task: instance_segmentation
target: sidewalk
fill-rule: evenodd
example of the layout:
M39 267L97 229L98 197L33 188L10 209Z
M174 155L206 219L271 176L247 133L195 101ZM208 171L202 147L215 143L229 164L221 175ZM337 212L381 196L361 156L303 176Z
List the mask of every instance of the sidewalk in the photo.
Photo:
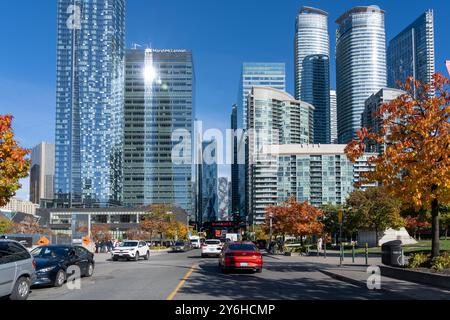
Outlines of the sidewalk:
M268 258L272 258L286 262L302 263L311 266L326 275L334 278L363 288L367 288L367 279L371 276L367 272L368 266L365 265L365 258L360 256L355 258L354 264L351 257L345 257L341 267L339 264L339 256L332 253L329 256L327 252L327 257L319 256L299 256L267 255ZM422 284L399 280L381 275L381 290L387 292L398 294L400 298L418 300L450 300L450 291ZM371 256L368 260L369 266L377 266L381 265L381 256Z

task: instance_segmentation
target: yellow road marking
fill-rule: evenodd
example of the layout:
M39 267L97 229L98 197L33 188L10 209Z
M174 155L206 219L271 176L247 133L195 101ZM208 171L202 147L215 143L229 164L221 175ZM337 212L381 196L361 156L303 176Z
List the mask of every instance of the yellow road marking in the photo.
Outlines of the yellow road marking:
M182 287L187 280L192 274L195 270L197 266L195 265L193 265L185 276L180 282L177 287L173 290L167 298L168 301L173 300L176 295L178 292Z

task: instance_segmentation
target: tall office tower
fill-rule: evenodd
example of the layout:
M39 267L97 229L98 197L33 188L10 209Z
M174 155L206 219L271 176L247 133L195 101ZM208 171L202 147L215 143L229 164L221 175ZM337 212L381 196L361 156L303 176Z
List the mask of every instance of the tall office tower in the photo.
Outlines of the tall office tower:
M330 88L330 64L329 60L330 54L330 49L328 27L328 13L324 11L314 8L305 6L301 8L296 20L295 51L295 85L296 99L312 104L315 108L314 115L314 143L329 144L331 140L330 125L330 98L329 94Z
M412 77L422 83L431 84L433 79L432 78L435 72L435 55L434 32L434 23L433 10L428 10L405 29L396 36L389 42L387 58L388 64L388 86L392 88L398 88L397 81L404 83L408 77Z
M124 203L133 206L153 204L169 204L178 206L192 214L192 184L193 166L192 155L194 115L193 101L194 79L194 70L191 50L129 49L126 54L125 112L124 157ZM178 140L184 143L179 144Z
M218 180L218 216L219 220L224 221L229 221L230 219L229 215L230 211L229 209L231 200L229 197L230 193L229 188L230 185L227 177L220 177Z
M125 28L125 0L58 0L57 23L57 71L55 151L55 194L57 199L64 202L67 206L82 206L86 207L120 205L122 201L123 123L123 100Z
M237 114L238 110L237 109L237 105L233 105L231 115L231 128L234 132L233 138L233 142L231 147L231 151L233 156L233 161L231 165L231 185L232 183L231 192L232 196L231 197L231 209L233 213L233 219L238 220L240 215L239 204L240 195L239 192L239 175L238 152L238 138L235 133L238 128L237 123L238 123Z
M254 87L248 98L248 116L247 120L248 134L248 146L246 156L247 179L246 177L247 190L246 205L250 224L259 224L263 222L267 206L277 204L277 190L269 187L277 183L277 174L276 159L262 155L263 146L275 144L299 144L310 143L312 134L314 106L297 100L285 92L267 87Z
M368 97L382 88L386 87L386 50L385 33L384 12L374 5L366 7L354 7L336 20L338 24L336 46L337 104L338 130L338 139L339 143L345 144L351 141L361 126L361 115L364 109L364 103Z
M369 129L369 131L379 133L382 127L382 119L375 115L383 104L388 103L397 98L403 94L407 93L398 89L388 88L384 88L379 91L368 98L365 103L365 108L363 113L361 117L361 126L365 128ZM373 141L366 141L367 151L370 152L375 152L379 153L384 151L384 146L378 144Z
M450 76L450 60L447 60L446 63L447 70Z
M55 161L55 145L49 143L43 142L32 149L31 154L30 186L30 201L36 204L40 204L40 199L53 199L54 195L54 183Z
M284 91L286 90L286 80L285 63L243 63L242 71L239 88L237 104L238 109L237 112L237 118L238 120L237 127L246 129L247 119L247 98L250 93L252 88L256 86L261 86L270 87Z
M208 141L203 141L202 148L203 153L202 176L202 209L201 224L206 222L217 221L218 219L218 166L217 159L218 155L217 144L217 139L212 139Z
M338 139L337 128L337 108L336 91L332 90L330 92L330 126L331 142L332 144L336 144Z

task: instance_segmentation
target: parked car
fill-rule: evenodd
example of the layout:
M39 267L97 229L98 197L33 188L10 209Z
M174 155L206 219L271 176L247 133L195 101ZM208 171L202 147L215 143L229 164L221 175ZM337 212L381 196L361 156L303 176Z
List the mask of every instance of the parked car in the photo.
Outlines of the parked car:
M12 300L26 300L30 293L30 288L36 277L35 268L35 261L26 248L18 242L12 240L0 239L0 297L8 297Z
M123 242L121 246L115 248L112 252L112 257L113 261L117 261L120 259L124 259L128 260L132 259L137 262L142 256L145 260L149 260L150 254L150 249L148 245L145 241L138 241L128 240Z
M192 249L192 245L188 242L182 241L176 241L172 247L172 251L175 252L184 252L188 251Z
M205 242L201 247L201 256L204 257L213 256L218 257L220 254L222 250L222 245L220 240L212 239L210 239L205 241Z
M68 270L69 267L74 266L80 267L80 277L90 277L93 275L95 266L94 255L82 246L62 245L49 245L35 248L31 253L35 259L36 263L36 280L33 284L38 286L47 285L58 287L61 287L66 281L71 274Z
M252 270L255 272L261 273L263 268L263 259L262 255L258 249L253 243L249 242L230 242L224 246L219 258L219 266L222 272L225 273L231 270L238 270L242 269L247 270Z

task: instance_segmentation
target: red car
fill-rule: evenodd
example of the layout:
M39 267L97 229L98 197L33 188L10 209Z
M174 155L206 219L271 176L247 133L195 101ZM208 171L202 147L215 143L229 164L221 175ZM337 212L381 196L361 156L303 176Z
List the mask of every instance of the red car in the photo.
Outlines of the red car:
M255 272L261 273L263 268L263 259L262 255L258 249L253 243L243 242L230 242L225 245L220 255L219 262L219 266L222 272L225 273L231 270L252 270Z

